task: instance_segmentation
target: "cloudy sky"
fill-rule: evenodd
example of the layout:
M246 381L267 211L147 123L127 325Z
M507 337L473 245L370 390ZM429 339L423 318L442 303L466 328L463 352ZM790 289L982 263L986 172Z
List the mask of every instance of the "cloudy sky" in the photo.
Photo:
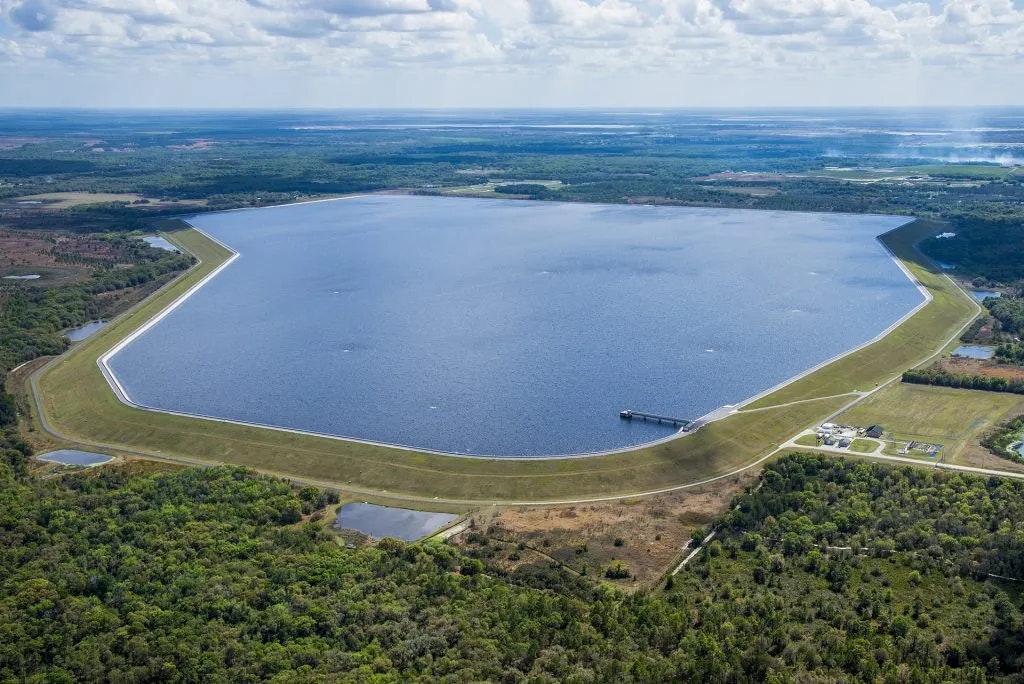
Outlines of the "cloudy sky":
M1024 104L1024 0L72 0L0 0L0 106L413 107L899 105Z

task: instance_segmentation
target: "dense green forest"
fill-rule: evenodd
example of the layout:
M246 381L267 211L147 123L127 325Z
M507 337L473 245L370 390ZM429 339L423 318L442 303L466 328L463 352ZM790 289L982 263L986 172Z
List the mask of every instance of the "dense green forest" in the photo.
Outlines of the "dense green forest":
M344 549L313 512L331 497L232 467L153 472L151 467L111 467L41 481L8 464L0 465L0 681L513 681L606 682L709 681L1019 681L1024 650L1020 586L989 575L1024 577L1024 483L794 454L767 466L762 485L723 520L720 536L664 590L628 595L549 565L526 565L508 573L490 561L498 547L482 540L467 555L445 544L404 544L389 539L372 548Z
M1024 334L1024 298L1007 296L989 299L984 303L993 317L998 320L1003 331L1019 336Z
M1019 211L1007 207L1004 211L987 215L977 215L951 211L949 215L956 237L942 239L932 238L922 243L923 250L935 259L955 265L957 269L993 282L1011 284L1024 279L1024 219Z
M1024 344L1016 343L1004 343L995 348L995 358L998 362L1016 365L1024 365Z

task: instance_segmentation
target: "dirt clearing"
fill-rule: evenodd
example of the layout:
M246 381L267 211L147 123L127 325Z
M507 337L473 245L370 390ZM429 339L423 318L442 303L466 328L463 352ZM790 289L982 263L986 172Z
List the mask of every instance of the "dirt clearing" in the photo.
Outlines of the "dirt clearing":
M756 481L757 475L749 472L700 489L639 499L561 507L489 508L472 513L469 528L454 541L469 548L483 546L492 561L511 568L523 563L560 562L573 571L611 581L624 588L643 587L660 578L681 557L683 548L695 530L709 524L727 511L732 500L746 486ZM608 577L609 569L612 575L628 572L628 576Z

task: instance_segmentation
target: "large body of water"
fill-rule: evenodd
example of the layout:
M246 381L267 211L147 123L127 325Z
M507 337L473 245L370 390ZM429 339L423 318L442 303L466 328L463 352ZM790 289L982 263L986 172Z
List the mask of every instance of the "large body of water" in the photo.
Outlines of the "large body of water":
M737 403L878 335L924 299L874 237L908 221L902 217L868 216L392 196L388 195L196 216L191 223L241 253L238 259L176 310L110 360L110 366L135 402L152 407L462 454L513 456L579 454L632 446L671 435L671 428L617 418L624 408L694 419L726 404Z

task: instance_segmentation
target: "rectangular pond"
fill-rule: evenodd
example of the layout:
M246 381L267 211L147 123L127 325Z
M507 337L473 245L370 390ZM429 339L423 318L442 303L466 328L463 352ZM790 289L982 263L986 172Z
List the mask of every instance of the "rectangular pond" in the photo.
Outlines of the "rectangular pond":
M370 196L193 217L191 223L240 253L236 260L150 329L109 359L109 368L132 401L151 408L459 454L528 457L591 453L643 444L675 434L671 426L618 419L623 408L691 420L746 399L876 337L925 299L875 237L910 220L900 217L396 196Z
M378 539L389 537L410 542L418 540L434 533L458 519L459 515L412 510L381 506L365 503L352 503L341 506L334 524L334 528L354 530Z

